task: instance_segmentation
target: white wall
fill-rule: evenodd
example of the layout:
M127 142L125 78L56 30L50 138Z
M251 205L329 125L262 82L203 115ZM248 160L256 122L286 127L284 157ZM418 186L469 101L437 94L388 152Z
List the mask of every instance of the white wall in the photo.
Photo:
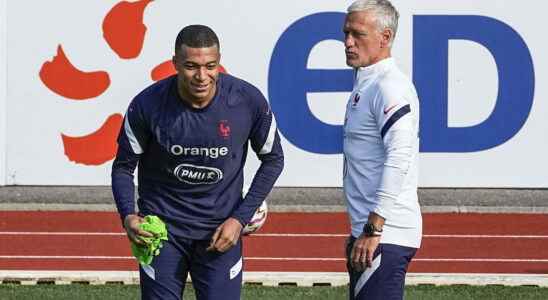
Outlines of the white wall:
M6 78L6 36L7 10L6 4L7 0L0 0L0 186L5 185L6 181L6 137L7 131L6 127L7 121L7 102L6 95L7 91Z
M203 23L215 29L221 39L222 63L230 73L247 80L259 87L268 98L269 66L275 45L284 31L299 19L315 13L328 12L343 12L352 1L152 1L145 10L144 22L148 28L143 49L137 58L125 60L119 58L103 39L101 25L106 14L118 1L42 1L22 0L14 1L0 0L0 30L2 42L0 48L0 184L41 185L104 185L110 183L110 160L94 165L71 162L66 154L60 134L76 137L86 136L98 130L109 116L123 113L132 97L152 82L149 74L153 67L171 57L174 39L179 29L188 24ZM474 152L437 152L421 153L420 185L424 187L548 187L548 175L543 166L548 145L546 116L548 112L548 91L543 83L548 82L548 45L539 23L548 5L545 1L456 1L399 0L394 2L400 11L400 25L393 53L404 72L413 76L413 15L475 15L486 16L505 22L521 35L531 52L535 69L535 91L533 105L526 122L519 132L508 141L496 147ZM467 126L483 122L493 110L498 88L497 70L489 51L481 45L466 41L452 40L449 46L448 122L452 126ZM101 70L108 72L111 84L102 95L83 101L70 100L53 92L44 85L39 76L42 63L53 60L58 45L62 45L66 55L75 67L86 72ZM283 138L286 166L277 186L341 186L342 155L312 153ZM341 126L348 92L334 93L310 93L306 100L314 116L326 123ZM343 43L330 40L316 44L308 60L308 69L346 69ZM247 174L257 166L257 161L251 158ZM113 143L111 139L100 143Z

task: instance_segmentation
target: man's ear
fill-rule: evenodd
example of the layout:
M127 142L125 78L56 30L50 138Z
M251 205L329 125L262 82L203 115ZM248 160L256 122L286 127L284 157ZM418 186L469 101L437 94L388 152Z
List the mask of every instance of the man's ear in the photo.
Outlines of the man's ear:
M177 59L176 55L173 55L172 58L172 62L175 69L177 68Z
M392 30L388 28L385 28L381 33L381 48L386 48L390 47L394 34Z

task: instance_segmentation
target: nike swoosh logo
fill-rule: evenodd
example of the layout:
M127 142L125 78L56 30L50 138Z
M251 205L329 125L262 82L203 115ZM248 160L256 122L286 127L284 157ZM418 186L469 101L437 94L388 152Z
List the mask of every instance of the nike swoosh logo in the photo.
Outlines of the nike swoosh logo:
M397 106L397 104L395 105L393 105L388 108L384 110L384 114L386 114L391 110Z

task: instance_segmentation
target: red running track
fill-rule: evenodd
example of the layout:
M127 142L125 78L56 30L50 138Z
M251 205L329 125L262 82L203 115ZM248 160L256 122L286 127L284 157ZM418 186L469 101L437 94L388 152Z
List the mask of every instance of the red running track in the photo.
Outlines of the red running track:
M421 248L410 266L410 272L431 273L491 273L548 274L548 215L542 214L424 214L424 235ZM137 270L137 265L130 252L127 239L121 228L118 216L110 212L0 212L0 270ZM244 238L245 271L320 272L345 272L343 245L349 229L346 213L270 213L267 223L257 234Z

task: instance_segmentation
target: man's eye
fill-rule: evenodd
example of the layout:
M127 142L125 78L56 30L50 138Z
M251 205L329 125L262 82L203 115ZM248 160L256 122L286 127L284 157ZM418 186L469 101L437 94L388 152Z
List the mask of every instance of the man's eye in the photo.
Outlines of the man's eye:
M217 68L217 65L215 64L210 64L212 65L207 65L207 67L209 70L213 70Z

